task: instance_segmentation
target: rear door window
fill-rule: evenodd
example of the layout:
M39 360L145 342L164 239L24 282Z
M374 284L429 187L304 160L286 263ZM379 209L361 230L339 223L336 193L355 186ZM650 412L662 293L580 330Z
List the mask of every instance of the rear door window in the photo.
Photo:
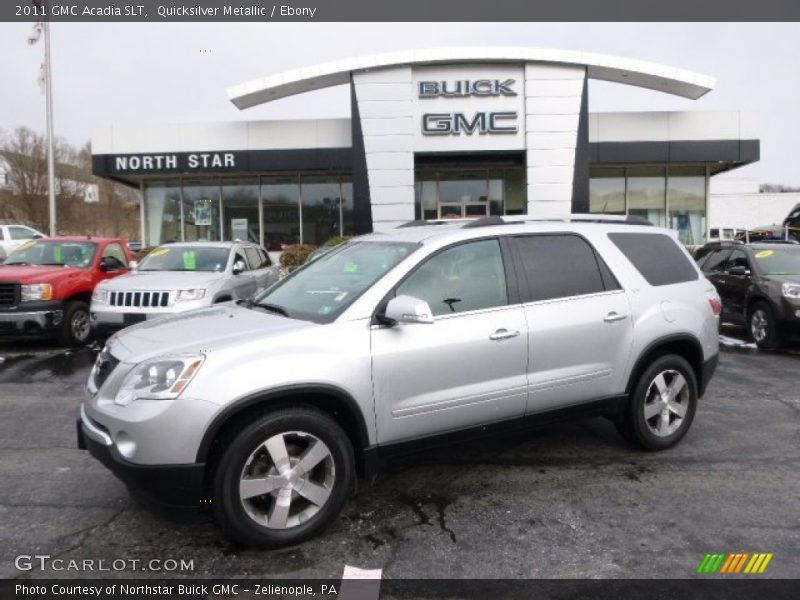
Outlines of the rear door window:
M244 251L247 257L250 268L254 270L262 267L263 260L261 256L255 247L245 247Z
M608 233L609 239L614 243L651 286L658 286L674 284L697 280L700 276L687 255L681 250L676 241L667 235L656 233L620 233Z
M511 245L521 266L526 283L523 287L522 294L523 303L598 293L621 288L602 259L585 239L573 234L540 235L522 236L511 238Z

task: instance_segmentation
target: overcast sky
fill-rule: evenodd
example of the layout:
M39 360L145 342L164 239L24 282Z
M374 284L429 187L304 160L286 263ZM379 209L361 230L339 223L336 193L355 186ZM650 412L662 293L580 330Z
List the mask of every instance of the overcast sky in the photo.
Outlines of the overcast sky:
M415 24L310 24L77 24L57 23L52 26L55 125L57 134L78 145L89 139L94 128L115 123L145 123L341 117L350 116L347 88L324 90L241 111L226 100L225 87L292 68L363 54L437 46L494 45L522 45L591 51L662 63L717 77L717 88L697 102L617 84L593 82L590 88L590 111L645 110L754 110L761 116L761 163L733 172L735 177L754 177L762 181L800 185L798 146L800 131L800 24L461 24L439 23ZM44 131L44 98L36 81L44 45L27 46L31 25L1 23L0 32L0 130L9 131L22 124Z

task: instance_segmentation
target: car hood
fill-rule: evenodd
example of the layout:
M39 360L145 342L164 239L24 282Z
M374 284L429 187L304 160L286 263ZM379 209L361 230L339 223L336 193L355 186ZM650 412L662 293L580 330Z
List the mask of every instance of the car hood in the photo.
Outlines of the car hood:
M168 290L206 287L218 282L225 277L225 273L217 272L156 271L135 271L103 282L102 289L112 291L157 290Z
M108 343L108 349L119 361L136 363L162 355L188 353L202 353L218 351L227 346L249 342L267 335L277 335L319 326L311 322L288 318L256 309L250 309L227 303L143 322L125 329L113 336Z
M64 277L79 270L74 267L56 266L44 265L40 266L32 265L0 265L0 281L18 281L22 283L30 283L49 282L57 278Z

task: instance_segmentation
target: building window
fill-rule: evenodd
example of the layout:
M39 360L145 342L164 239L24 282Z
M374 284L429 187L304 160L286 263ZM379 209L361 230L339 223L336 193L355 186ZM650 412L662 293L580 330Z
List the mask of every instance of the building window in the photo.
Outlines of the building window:
M704 167L670 167L668 173L667 184L669 215L669 227L678 231L680 241L688 245L700 245L705 243L706 221L706 176Z
M184 180L182 188L184 230L184 241L220 241L220 191L219 180L214 177L194 180Z
M600 169L592 170L589 188L589 209L591 213L616 214L625 214L625 195L626 189L625 170L620 168Z
M419 169L416 174L415 197L415 216L419 219L438 219L480 217L494 215L524 214L527 208L525 199L524 172L521 167L468 169L460 168L429 168Z
M302 214L302 242L319 246L323 244L332 237L344 234L342 207L342 190L339 182L324 178L303 178L301 182Z
M644 217L656 226L666 227L666 169L662 167L637 167L627 169L627 214Z
M181 192L179 180L173 181L145 181L143 188L144 198L145 245L152 246L159 245L167 241L182 241L181 226Z
M264 244L268 251L280 252L288 245L300 243L301 238L300 225L300 185L297 177L263 177L261 181L261 194L263 205L263 218Z
M259 200L259 181L257 177L247 179L222 179L222 205L223 239L228 240L237 240L261 243Z
M680 241L687 245L702 245L706 238L707 188L707 169L702 166L677 166L673 167L655 166L634 166L625 168L593 167L590 172L590 196L589 211L595 213L639 215L656 225L668 227L678 231Z

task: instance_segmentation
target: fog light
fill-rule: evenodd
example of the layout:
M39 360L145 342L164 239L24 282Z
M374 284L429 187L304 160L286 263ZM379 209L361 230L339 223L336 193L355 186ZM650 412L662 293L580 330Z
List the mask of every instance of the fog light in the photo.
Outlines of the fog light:
M795 311L795 316L798 318L800 318L800 309L799 309Z
M119 431L115 437L115 443L119 452L126 458L131 459L134 455L136 451L136 444L125 431Z

